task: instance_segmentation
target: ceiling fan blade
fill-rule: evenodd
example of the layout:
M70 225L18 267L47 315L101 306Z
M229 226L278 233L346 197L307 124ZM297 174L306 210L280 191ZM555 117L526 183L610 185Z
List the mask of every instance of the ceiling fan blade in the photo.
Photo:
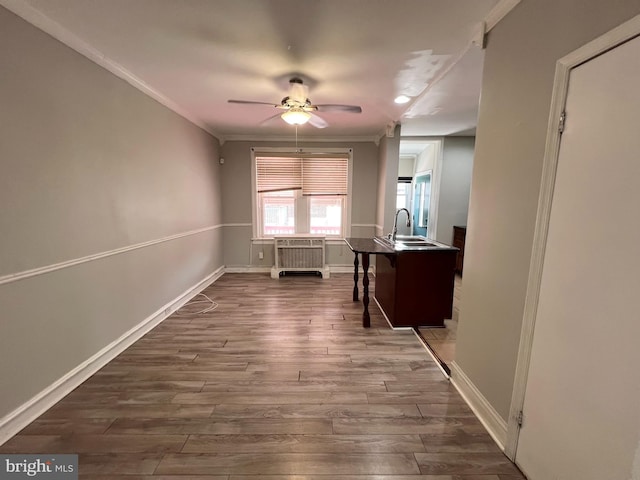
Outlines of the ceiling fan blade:
M264 105L268 105L273 107L277 107L280 106L272 103L252 101L242 100L237 100L231 99L227 101L229 102L227 103L247 104Z
M313 126L317 128L325 128L329 125L328 124L325 120L318 116L318 115L311 113L311 116L309 120L309 123Z
M363 109L359 106L352 105L334 104L319 104L315 105L318 109L318 111L339 111L355 113L361 113Z
M259 125L262 126L266 125L266 124L270 123L275 119L280 117L281 115L281 113L276 113L276 114L266 118L267 119L262 120Z

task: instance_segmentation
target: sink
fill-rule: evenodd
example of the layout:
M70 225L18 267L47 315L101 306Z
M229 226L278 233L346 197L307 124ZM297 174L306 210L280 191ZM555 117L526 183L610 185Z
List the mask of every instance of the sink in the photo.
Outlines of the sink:
M377 236L375 237L374 238L374 242L376 242L385 246L392 247L393 247L394 243L394 242L389 239L390 238Z
M431 243L426 237L419 236L397 235L395 242L387 237L375 237L374 241L398 250L419 249L427 247L428 248L438 247L438 245Z
M435 247L436 245L425 240L397 240L396 243L397 244L405 245L410 246L422 246Z
M396 242L406 242L423 241L421 242L427 241L426 237L421 236L401 235L397 235L396 238Z

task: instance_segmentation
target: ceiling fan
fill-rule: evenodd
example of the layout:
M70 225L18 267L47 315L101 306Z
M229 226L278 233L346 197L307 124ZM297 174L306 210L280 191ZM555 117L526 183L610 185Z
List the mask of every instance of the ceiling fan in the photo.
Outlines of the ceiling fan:
M355 113L361 113L363 109L359 106L338 104L312 104L308 97L308 88L299 77L294 77L289 80L289 91L287 96L283 98L279 104L264 102L228 99L229 103L264 105L268 105L286 111L277 114L265 120L266 121L279 116L286 122L292 125L302 125L308 122L316 128L324 128L328 126L328 122L313 112L337 111Z

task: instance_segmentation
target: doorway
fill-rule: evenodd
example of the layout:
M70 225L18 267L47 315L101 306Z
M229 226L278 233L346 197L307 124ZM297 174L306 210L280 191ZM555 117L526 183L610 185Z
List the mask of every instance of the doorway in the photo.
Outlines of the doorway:
M411 178L411 188L410 205L405 207L411 212L411 225L410 229L405 230L399 226L398 233L405 234L420 235L435 239L437 223L440 176L443 158L443 139L430 137L402 137L399 145L400 159L398 178Z
M433 238L429 229L429 223L431 203L432 179L432 171L430 170L427 172L417 173L414 180L413 190L412 215L412 235L418 235L426 237Z

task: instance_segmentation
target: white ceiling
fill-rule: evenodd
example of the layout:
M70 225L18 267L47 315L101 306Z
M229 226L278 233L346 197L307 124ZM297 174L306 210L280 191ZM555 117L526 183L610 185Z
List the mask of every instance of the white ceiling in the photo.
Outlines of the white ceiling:
M301 137L379 138L394 121L402 123L402 136L469 134L475 129L484 51L474 44L483 21L490 23L505 0L0 0L5 6L100 63L222 139L290 137L294 129L279 118L263 123L265 119L279 112L270 105L228 104L227 99L241 99L278 103L287 93L289 77L298 73L310 87L309 97L314 104L360 104L363 113L331 112L319 113L330 125L322 130L305 124L298 132ZM400 107L392 102L398 94L409 94L414 100Z

